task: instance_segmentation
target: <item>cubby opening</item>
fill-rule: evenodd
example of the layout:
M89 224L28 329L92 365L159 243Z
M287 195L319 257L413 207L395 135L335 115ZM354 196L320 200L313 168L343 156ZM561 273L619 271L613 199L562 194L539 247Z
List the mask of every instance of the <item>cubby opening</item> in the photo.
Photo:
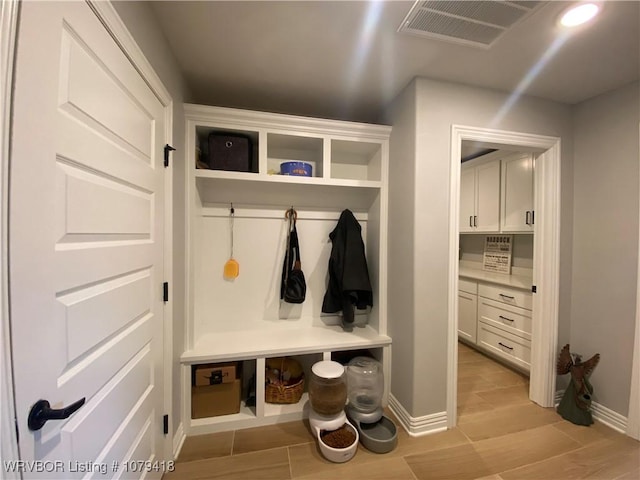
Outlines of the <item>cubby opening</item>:
M308 412L308 388L312 367L315 363L323 360L323 353L313 353L302 355L293 355L286 357L295 360L300 366L304 375L302 393L298 401L294 403L272 403L265 400L264 411L264 416L276 416L290 413L301 412L305 417ZM266 359L266 363L265 381L269 381L269 370L270 360L282 357L274 357L270 359Z
M210 146L210 135L215 135L222 139L231 148L233 148L234 139L241 141L246 139L249 146L248 156L249 156L247 168L239 167L237 169L232 166L224 169L228 170L249 173L258 173L259 165L259 133L255 131L228 129L218 128L203 126L196 126L196 157L195 168L206 170L218 170L219 168L214 167L211 158L212 152Z
M381 180L382 164L382 145L379 143L359 142L353 141L331 139L331 178L340 179L379 181Z
M323 176L323 138L271 133L267 133L267 166L269 174L280 174L280 165L284 162L293 161L306 162L312 166L312 176L322 178Z
M331 360L335 361L343 365L347 365L352 359L357 357L362 356L373 358L377 360L382 363L382 359L383 353L382 348L367 348L365 349L359 349L347 350L331 352Z
M192 420L240 416L247 416L256 417L256 403L255 399L256 385L256 360L251 360L195 364L190 366L191 372L191 416Z

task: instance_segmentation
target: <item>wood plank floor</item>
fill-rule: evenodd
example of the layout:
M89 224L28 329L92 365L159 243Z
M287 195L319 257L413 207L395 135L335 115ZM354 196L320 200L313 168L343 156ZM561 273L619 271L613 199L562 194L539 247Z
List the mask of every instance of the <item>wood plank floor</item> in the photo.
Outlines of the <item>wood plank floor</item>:
M539 407L527 400L528 379L512 371L464 345L459 343L458 388L458 427L445 432L412 438L400 427L398 445L394 451L381 455L372 453L361 446L352 460L343 464L333 464L322 457L305 421L186 438L174 472L163 475L165 479L337 479L398 480L449 479L518 480L522 479L559 480L579 479L628 480L640 478L640 443L597 422L589 427L577 426L562 419L554 410Z

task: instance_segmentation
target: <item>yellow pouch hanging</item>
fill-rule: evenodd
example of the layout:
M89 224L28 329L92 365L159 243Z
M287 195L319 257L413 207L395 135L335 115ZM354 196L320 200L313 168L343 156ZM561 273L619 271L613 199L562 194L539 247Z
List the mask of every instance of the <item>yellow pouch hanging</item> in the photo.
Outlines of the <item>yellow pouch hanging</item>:
M233 280L239 276L239 264L233 257L234 238L233 234L234 230L234 209L231 203L230 214L230 224L231 246L231 252L229 260L225 263L223 271L223 275L225 279L229 280Z

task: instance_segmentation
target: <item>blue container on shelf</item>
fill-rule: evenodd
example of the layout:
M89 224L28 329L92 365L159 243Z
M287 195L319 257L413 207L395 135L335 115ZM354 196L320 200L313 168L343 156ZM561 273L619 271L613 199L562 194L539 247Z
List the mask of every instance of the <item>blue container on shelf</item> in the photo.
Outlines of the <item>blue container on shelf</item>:
M280 164L280 171L281 175L299 176L312 177L312 166L310 163L299 161L288 161Z

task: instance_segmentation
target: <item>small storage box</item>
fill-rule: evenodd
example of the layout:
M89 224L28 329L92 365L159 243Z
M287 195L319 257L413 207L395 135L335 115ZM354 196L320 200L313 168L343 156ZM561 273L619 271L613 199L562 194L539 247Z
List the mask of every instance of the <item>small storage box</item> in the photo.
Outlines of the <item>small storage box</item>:
M238 376L238 366L237 362L226 362L228 363L209 364L195 365L193 368L192 386L204 386L215 385L223 383L232 383Z
M288 161L280 164L280 171L281 175L312 177L312 166L310 163L299 161Z
M207 163L210 169L243 172L251 172L252 150L252 144L251 140L248 136L236 133L211 132L208 138L208 156Z
M236 379L231 383L223 383L216 385L196 386L192 387L191 410L191 415L193 419L233 414L240 412L241 396L241 379Z

